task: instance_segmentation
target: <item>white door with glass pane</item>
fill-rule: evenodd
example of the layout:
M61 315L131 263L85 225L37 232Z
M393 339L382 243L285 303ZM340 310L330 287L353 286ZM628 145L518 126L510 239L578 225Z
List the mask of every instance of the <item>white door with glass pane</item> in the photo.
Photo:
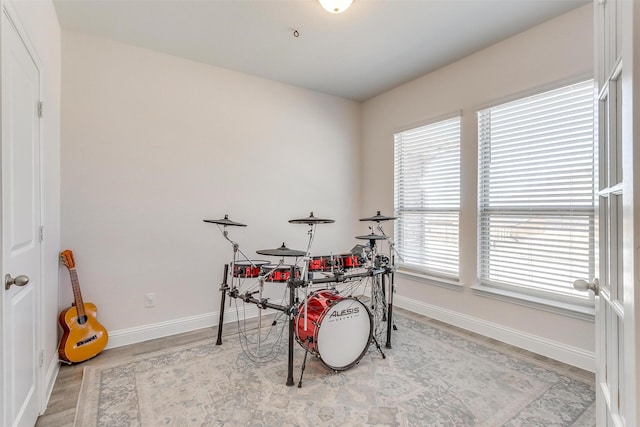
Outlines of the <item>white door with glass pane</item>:
M639 197L640 156L634 153L634 115L640 100L633 98L632 84L640 85L639 73L632 65L634 37L633 20L640 18L640 7L629 0L596 0L594 4L595 12L597 104L597 120L598 126L596 152L598 156L598 178L596 182L596 199L598 219L598 276L591 281L578 280L575 288L590 289L596 293L596 338L597 426L637 426L640 421L636 387L640 385L637 334L640 330L636 314L640 299L637 266L640 248L637 239L640 226L635 218L639 211L632 206ZM635 122L640 121L636 112Z

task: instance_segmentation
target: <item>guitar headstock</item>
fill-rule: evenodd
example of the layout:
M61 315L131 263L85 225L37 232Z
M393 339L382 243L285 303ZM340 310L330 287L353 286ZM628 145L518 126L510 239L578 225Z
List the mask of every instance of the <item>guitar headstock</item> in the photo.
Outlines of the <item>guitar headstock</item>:
M65 250L60 253L60 258L62 263L70 270L74 268L75 268L75 262L73 254L71 250Z

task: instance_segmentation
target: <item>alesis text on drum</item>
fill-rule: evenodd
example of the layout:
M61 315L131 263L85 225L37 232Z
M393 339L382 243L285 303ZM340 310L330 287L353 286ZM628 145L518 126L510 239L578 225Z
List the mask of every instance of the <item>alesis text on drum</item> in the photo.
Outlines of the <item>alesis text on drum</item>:
M368 242L364 245L358 244L349 252L332 255L311 255L317 224L331 224L334 220L315 217L312 211L308 217L288 221L294 224L307 224L309 239L306 250L289 249L284 242L278 248L255 251L260 255L279 258L278 262L250 259L240 249L239 244L229 238L227 227L246 227L246 225L229 219L227 214L221 219L205 219L204 222L216 224L224 237L231 245L233 253L230 263L225 264L221 292L220 310L216 345L221 345L226 296L258 307L257 347L261 346L262 310L271 309L288 318L288 369L286 385L293 386L293 369L294 339L305 351L298 388L301 384L309 352L327 367L335 371L345 370L359 364L373 342L381 356L386 357L378 341L386 333L386 347L391 348L391 331L397 329L392 319L396 252L392 241L384 232L381 223L397 219L382 215L379 210L376 215L359 220L375 222L377 228L370 227L372 233L354 237ZM288 295L287 303L276 304L263 297L264 283L285 283ZM363 298L355 292L363 285L370 296ZM389 254L383 254L379 245L382 241L387 243ZM243 351L250 353L249 345L243 347ZM258 360L257 354L250 354L252 360ZM293 260L286 265L285 259Z

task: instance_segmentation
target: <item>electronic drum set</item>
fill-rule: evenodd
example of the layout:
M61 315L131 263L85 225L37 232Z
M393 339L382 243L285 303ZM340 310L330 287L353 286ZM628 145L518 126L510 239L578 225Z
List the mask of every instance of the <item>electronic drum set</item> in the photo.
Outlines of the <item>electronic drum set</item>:
M370 227L372 233L355 237L367 243L363 245L358 244L350 252L334 255L310 256L317 225L334 223L334 220L315 217L312 211L308 218L292 219L289 223L309 225L309 239L306 251L290 249L284 243L278 248L255 251L260 255L280 258L278 263L248 258L240 249L239 245L229 238L228 227L246 227L246 225L229 219L227 214L223 219L205 219L204 222L216 224L233 249L232 262L224 266L223 282L220 287L221 297L217 339L216 344L221 346L226 297L238 299L246 303L255 304L259 310L257 331L260 335L262 319L261 310L271 309L288 318L288 372L286 386L293 386L293 345L294 338L305 351L298 387L301 387L308 353L312 353L326 366L335 371L346 370L358 364L373 342L383 358L386 358L379 342L386 330L386 348L391 348L391 332L396 329L392 315L393 305L395 262L396 251L393 242L383 231L381 224L397 218L382 215L379 210L375 216L359 219L376 223L376 228ZM286 283L289 298L283 298L286 304L274 303L263 297L264 282ZM353 294L363 283L370 296L365 298ZM380 245L383 241L387 243L388 252L383 254ZM284 259L293 259L293 264L285 264ZM244 285L247 280L251 281L249 287ZM258 346L261 341L258 334Z

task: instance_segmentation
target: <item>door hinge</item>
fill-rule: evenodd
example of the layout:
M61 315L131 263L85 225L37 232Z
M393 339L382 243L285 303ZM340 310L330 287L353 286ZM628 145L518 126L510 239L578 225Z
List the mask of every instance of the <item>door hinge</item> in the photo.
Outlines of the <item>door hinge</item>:
M39 229L39 237L41 244L44 240L44 226L40 226Z
M41 350L39 356L39 366L42 367L44 366L44 362L45 352L44 350Z
M43 116L43 102L41 101L39 102L38 103L38 114L39 118L42 118Z

